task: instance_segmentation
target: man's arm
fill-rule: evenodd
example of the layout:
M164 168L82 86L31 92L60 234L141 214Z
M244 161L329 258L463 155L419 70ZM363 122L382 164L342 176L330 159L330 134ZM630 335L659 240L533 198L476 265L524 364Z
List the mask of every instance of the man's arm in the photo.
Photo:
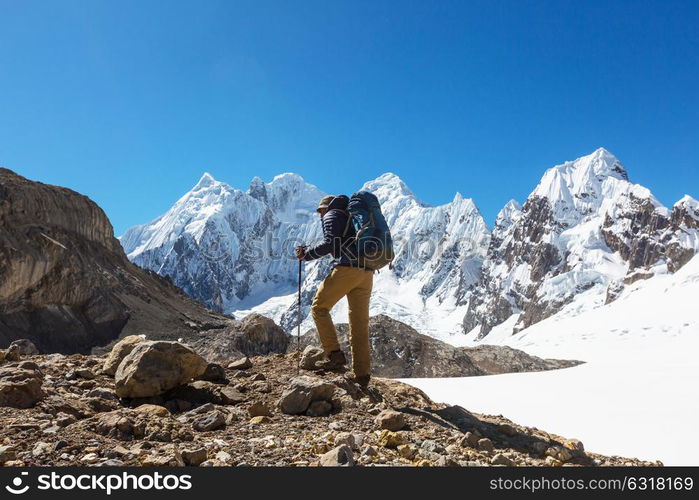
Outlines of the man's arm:
M314 260L322 257L326 255L331 254L336 257L340 255L341 241L347 220L347 216L343 212L336 210L332 210L323 217L322 223L324 239L318 244L305 250L303 260Z

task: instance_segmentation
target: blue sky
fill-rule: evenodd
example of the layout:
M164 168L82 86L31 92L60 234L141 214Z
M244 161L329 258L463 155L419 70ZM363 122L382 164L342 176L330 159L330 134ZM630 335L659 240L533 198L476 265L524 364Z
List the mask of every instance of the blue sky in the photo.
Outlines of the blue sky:
M36 180L67 186L90 196L107 211L119 235L128 227L159 216L206 172L244 189L255 174L268 181L276 174L292 170L328 192L350 192L385 171L398 173L422 200L433 205L450 201L457 190L474 199L490 223L509 198L524 200L546 168L606 146L627 166L632 180L646 185L668 206L686 193L699 197L699 2L552 1L279 1L25 1L0 0L0 165Z

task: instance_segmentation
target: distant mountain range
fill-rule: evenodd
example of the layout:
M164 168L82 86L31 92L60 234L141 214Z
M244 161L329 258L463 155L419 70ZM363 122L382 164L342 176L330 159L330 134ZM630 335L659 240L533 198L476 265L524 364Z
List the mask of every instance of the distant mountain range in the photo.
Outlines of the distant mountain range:
M631 182L622 163L602 147L591 154L549 169L522 206L513 199L502 209L491 232L473 200L457 193L450 203L432 207L421 202L398 176L388 172L360 187L378 195L398 248L393 268L377 274L371 314L386 314L439 338L460 332L474 332L481 339L496 325L514 332L537 322L576 301L591 307L613 300L626 284L660 273L676 271L699 250L699 202L687 195L671 209L664 207L647 188ZM293 245L312 242L320 237L320 223L313 207L325 192L288 172L267 183L256 177L245 192L206 175L165 214L149 223L129 229L120 239L130 261L168 277L190 295L217 311L235 314L255 311L272 317L288 330L296 324L295 296L296 262L292 257ZM303 301L304 328L312 326L307 314L313 293L331 266L329 259L306 264ZM338 320L346 319L346 304L341 302L333 313Z

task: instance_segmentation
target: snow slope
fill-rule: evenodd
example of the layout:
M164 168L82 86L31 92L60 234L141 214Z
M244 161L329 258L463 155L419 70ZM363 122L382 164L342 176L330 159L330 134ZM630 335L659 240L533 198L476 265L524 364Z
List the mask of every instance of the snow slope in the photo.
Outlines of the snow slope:
M699 445L699 438L686 424L699 420L699 400L696 387L699 365L696 355L699 349L699 255L674 274L659 275L631 286L614 302L581 312L564 310L514 335L494 330L483 342L509 345L543 357L584 359L585 364L569 369L546 372L449 379L413 379L405 381L424 390L434 399L463 406L478 412L504 415L521 424L539 427L558 434L581 439L588 450L609 454L627 455L650 460L661 459L666 465L697 465L696 449Z

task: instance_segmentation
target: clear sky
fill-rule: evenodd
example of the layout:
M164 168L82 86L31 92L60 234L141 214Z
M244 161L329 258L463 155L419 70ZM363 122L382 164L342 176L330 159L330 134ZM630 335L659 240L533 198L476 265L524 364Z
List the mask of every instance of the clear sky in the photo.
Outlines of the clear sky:
M428 204L450 202L456 190L474 199L490 223L510 197L524 201L546 168L606 146L628 168L631 179L647 186L668 206L687 193L699 198L699 1L444 1L318 0L190 1L0 0L0 165L36 180L67 186L90 196L107 211L119 235L129 226L148 221L164 212L206 172L245 190L254 174L268 181L279 172L293 171L330 193L351 192L385 171L394 171Z

